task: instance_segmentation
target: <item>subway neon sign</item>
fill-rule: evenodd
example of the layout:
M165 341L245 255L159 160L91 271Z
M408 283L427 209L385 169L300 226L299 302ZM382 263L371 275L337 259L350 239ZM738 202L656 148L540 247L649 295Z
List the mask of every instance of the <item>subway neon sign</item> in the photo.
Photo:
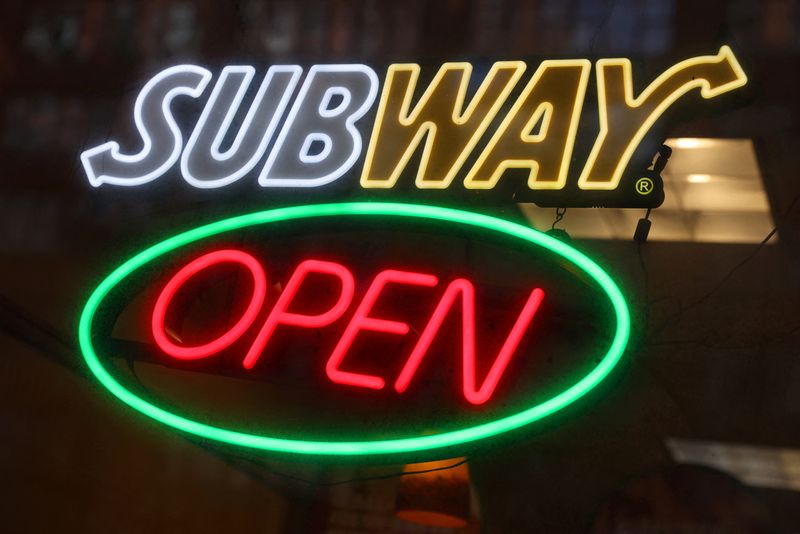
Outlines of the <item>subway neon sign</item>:
M659 119L680 99L710 100L744 86L748 79L730 48L723 45L716 54L680 60L647 84L636 79L628 59L549 59L532 68L523 61L498 61L484 68L460 61L430 68L412 64L390 64L382 77L368 65L272 65L262 72L250 65L225 66L217 73L193 64L165 68L145 83L135 100L133 118L139 140L105 141L79 155L89 183L101 191L180 179L191 187L208 191L250 181L285 198L352 187L351 201L294 205L220 219L165 239L122 262L90 293L79 322L79 344L88 368L107 390L126 405L166 425L201 438L268 452L336 456L441 454L526 427L555 414L595 389L619 363L630 338L631 321L625 297L603 267L569 244L516 223L470 211L390 200L428 195L449 200L513 193L507 199L553 206L656 207L663 199L659 176L636 154ZM155 379L145 385L131 362L139 362ZM596 117L583 112L590 98L596 99Z
M374 69L364 64L314 65L306 70L297 65L271 65L258 82L256 68L248 65L225 66L216 77L209 69L194 65L179 65L162 70L144 85L134 104L134 122L141 140L141 150L125 148L111 140L82 152L81 161L91 186L142 186L175 171L191 186L204 189L222 188L243 179L253 179L263 188L284 189L324 188L346 177L364 192L410 187L419 190L450 190L455 187L475 191L494 190L511 168L524 172L519 188L546 202L549 195L575 190L571 196L557 196L562 205L624 205L629 201L615 197L638 145L667 109L696 88L703 99L711 99L746 85L747 78L729 46L722 46L716 55L694 57L672 65L635 95L633 70L629 59L599 59L594 66L599 128L580 165L574 152L582 118L593 66L588 59L542 61L532 72L524 61L497 61L481 79L473 73L473 64L460 62L442 64L428 84L421 82L422 68L416 64L390 64L382 81ZM173 113L174 100L206 99L193 124L179 124ZM649 162L634 172L644 173Z

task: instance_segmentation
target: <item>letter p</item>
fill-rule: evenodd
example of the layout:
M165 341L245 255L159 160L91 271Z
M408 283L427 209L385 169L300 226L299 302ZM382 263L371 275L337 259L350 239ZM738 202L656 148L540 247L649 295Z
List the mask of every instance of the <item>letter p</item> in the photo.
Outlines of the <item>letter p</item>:
M306 328L319 328L332 323L341 317L351 303L354 292L354 278L351 272L341 264L317 260L305 260L295 270L246 355L242 365L248 370L254 367L275 330L277 326L281 324ZM322 274L338 278L341 285L340 293L336 303L326 311L313 315L290 312L289 308L303 282L310 273Z

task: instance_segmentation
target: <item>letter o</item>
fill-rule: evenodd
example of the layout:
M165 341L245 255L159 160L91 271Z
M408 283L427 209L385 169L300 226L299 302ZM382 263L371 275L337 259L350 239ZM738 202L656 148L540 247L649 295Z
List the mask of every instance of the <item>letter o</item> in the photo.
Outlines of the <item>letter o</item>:
M183 360L194 360L204 358L219 352L234 343L251 325L257 316L264 302L267 286L265 273L261 265L253 256L239 250L225 249L208 253L192 261L177 272L168 282L157 299L152 316L151 325L155 341L161 350L175 358ZM252 276L254 284L251 299L244 313L235 325L215 340L202 345L189 347L177 345L170 340L166 333L165 318L168 307L174 296L186 281L202 270L221 263L236 263L248 269Z

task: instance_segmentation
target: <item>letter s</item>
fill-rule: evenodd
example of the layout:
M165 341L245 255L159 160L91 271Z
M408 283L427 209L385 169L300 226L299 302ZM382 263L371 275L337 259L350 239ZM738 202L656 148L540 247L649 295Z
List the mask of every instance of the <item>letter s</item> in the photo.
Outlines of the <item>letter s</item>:
M194 65L180 65L165 69L148 81L137 97L134 109L134 122L143 142L142 150L135 154L121 154L118 142L110 141L83 152L80 157L91 186L97 187L104 183L125 186L137 186L156 179L165 173L179 158L183 143L182 135L170 110L171 100L180 94L199 98L212 76L208 70Z

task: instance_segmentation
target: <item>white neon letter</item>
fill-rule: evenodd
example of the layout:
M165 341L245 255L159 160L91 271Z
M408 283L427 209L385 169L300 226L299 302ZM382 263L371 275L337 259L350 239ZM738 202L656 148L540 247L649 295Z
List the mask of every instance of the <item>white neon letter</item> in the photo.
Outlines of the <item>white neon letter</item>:
M372 69L364 65L353 64L349 65L316 65L312 67L290 111L273 149L259 177L259 184L266 187L317 187L334 181L350 169L361 153L362 143L361 136L354 123L363 116L375 100L378 88L378 78ZM323 143L322 150L314 154L309 153L314 141ZM331 101L334 96L340 96L342 101L331 108Z
M183 142L182 135L169 107L176 96L184 95L196 98L201 95L212 76L208 70L194 65L180 65L165 69L148 81L137 97L134 109L134 121L143 143L142 149L136 154L121 154L118 142L110 141L83 152L80 157L91 186L97 187L104 183L125 186L136 186L155 180L166 172L179 158Z
M298 66L274 66L270 67L229 149L221 153L220 147L240 106L256 70L251 66L227 66L223 70L189 139L181 158L181 172L187 182L198 188L215 188L227 185L246 175L261 159L296 86L303 69Z

